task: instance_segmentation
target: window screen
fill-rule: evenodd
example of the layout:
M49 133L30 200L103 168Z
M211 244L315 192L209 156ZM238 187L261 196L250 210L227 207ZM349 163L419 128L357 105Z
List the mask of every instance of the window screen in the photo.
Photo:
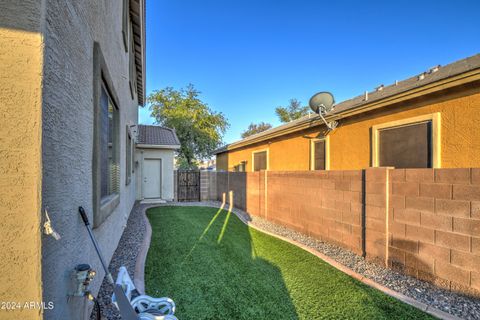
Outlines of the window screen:
M404 126L379 130L379 166L391 166L397 168L432 168L432 126L431 121Z
M100 144L100 152L99 156L100 160L101 176L101 199L119 191L119 169L118 152L119 148L118 141L118 110L113 104L105 88L102 85L101 100L100 98L101 112Z
M314 151L313 149L314 155L313 159L314 163L314 170L324 170L326 169L325 152L325 140L321 140L319 141L315 141L314 144Z
M265 151L260 152L254 153L254 171L266 170L267 168L267 152Z

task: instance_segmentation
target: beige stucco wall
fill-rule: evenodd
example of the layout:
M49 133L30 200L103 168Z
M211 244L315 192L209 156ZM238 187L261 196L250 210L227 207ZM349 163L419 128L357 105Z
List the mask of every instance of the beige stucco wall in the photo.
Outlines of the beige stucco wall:
M339 127L329 134L330 154L330 170L350 170L368 168L371 164L371 130L372 126L392 121L410 118L439 112L441 116L441 167L446 168L469 167L478 167L480 163L480 131L477 126L480 121L480 91L479 87L472 89L467 89L426 99L422 99L383 109L340 121ZM312 129L284 136L217 155L217 170L231 170L242 161L247 161L247 171L251 171L252 152L264 149L269 149L269 170L285 171L296 170L310 170L310 137L319 136L320 126Z
M161 159L161 199L170 201L174 199L174 150L168 149L159 149L137 148L136 149L135 161L139 164L135 167L136 173L136 180L137 200L143 200L142 183L144 174L143 169L143 159Z
M63 236L59 242L50 237L42 236L43 278L44 299L55 302L55 309L45 311L45 319L83 319L84 298L66 298L72 291L73 283L71 273L77 264L88 263L98 272L89 289L96 297L105 274L78 213L78 206L83 206L92 222L94 214L93 195L94 191L92 158L99 156L94 153L94 113L96 106L94 99L94 83L100 81L94 59L94 42L98 43L105 61L105 68L111 79L108 89L116 95L119 125L119 154L120 174L119 191L120 201L105 221L93 230L104 256L108 263L114 253L135 201L135 183L126 184L126 126L138 123L138 100L136 94L132 100L129 83L129 53L125 51L122 32L123 1L47 1L45 17L45 33L43 107L43 141L42 145L43 165L43 206L48 207L55 229Z
M93 197L92 172L94 120L94 42L98 43L102 51L108 73L112 79L109 89L116 94L119 117L120 201L111 214L94 232L106 260L110 262L135 201L135 183L126 184L126 127L138 123L138 98L136 93L132 98L129 83L129 53L125 51L122 34L123 5L121 1L77 1L63 2L44 0L3 1L0 13L0 117L0 271L0 301L49 303L53 302L54 308L43 313L37 309L9 312L0 309L0 319L85 319L93 306L82 297L67 298L73 291L72 271L78 263L88 263L98 272L89 289L96 296L105 274L78 213L78 206L83 206L93 221ZM54 228L61 236L59 242L41 233L41 208L47 208Z
M41 319L42 314L40 309L25 309L23 303L28 302L42 302L41 269L40 220L41 196L41 118L43 47L43 38L41 33L40 14L42 7L42 1L25 1L22 8L24 15L17 15L14 20L7 17L14 12L11 3L3 3L0 13L0 123L0 284L0 302L20 302L20 310L8 312L0 309L0 319Z

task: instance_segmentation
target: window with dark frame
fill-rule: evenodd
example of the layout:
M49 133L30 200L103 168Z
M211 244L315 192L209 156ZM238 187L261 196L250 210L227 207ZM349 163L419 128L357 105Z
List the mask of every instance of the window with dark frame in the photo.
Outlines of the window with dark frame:
M389 166L397 168L433 168L432 131L432 121L425 122L415 123L402 126L382 129L378 133L378 161L379 166Z
M258 152L254 153L254 171L267 170L267 152L265 151L260 151L262 152Z
M119 178L120 174L119 169L119 161L118 154L119 150L118 127L119 115L117 109L104 86L102 85L100 101L101 110L100 111L100 155L99 153L101 177L100 179L101 189L101 201L103 202L112 195L119 193Z
M313 161L314 167L313 165L314 170L326 170L326 155L325 144L325 140L319 140L313 142Z
M132 140L129 128L127 125L126 134L126 185L130 184L131 180L131 176L133 171L132 168L132 160L133 156L132 153Z
M131 49L129 53L129 83L131 95L131 98L134 99L137 92L137 87L136 72L134 42L133 31L133 27L131 23L130 24L130 45Z
M245 172L246 170L246 161L243 161L238 164L239 165L234 166L234 171L237 172Z

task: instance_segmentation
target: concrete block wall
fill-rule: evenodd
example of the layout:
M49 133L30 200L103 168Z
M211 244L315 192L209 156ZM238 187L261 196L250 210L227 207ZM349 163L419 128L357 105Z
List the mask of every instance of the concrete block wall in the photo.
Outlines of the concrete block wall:
M234 207L238 208L242 210L246 211L247 207L247 172L230 172L228 175L228 191L233 192L232 197Z
M216 176L217 178L216 172L210 171L200 171L200 197L201 201L203 201L216 200L217 196L217 187Z
M361 190L356 189L361 185L362 171L299 171L297 172L267 172L267 205L266 218L272 221L321 240L338 244L362 255L362 219Z
M480 290L480 169L468 169L410 169L406 170L398 169L389 171L391 179L390 202L392 220L390 225L389 262L390 266L449 289L462 292L478 294Z
M207 172L202 199L215 200L230 200L228 195L232 190L234 206L250 213L324 241L342 246L377 263L433 283L442 287L480 297L480 169L408 169L370 168L365 170L347 171L303 171L281 172L268 171L243 173L223 172Z
M214 199L218 201L223 201L223 199L226 199L221 195L226 194L228 194L229 190L228 186L229 174L228 172L217 172L216 175L216 190L217 190L216 194L212 194L214 195ZM228 200L228 195L227 198Z
M247 172L247 180L246 201L247 210L250 214L265 218L265 188L265 172Z
M364 184L363 203L365 207L365 250L366 258L374 261L380 264L386 264L386 258L388 254L387 240L387 229L389 225L387 220L388 204L387 193L388 189L388 170L385 168L371 168L364 171Z

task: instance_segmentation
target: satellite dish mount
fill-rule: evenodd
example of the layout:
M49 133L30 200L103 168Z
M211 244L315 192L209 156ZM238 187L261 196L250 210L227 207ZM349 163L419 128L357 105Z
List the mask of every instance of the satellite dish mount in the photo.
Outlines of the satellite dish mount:
M329 113L333 111L335 101L333 95L329 92L320 92L311 97L309 101L309 105L313 112L317 113L321 118L329 130L334 130L338 125L337 121L326 122L325 116Z

